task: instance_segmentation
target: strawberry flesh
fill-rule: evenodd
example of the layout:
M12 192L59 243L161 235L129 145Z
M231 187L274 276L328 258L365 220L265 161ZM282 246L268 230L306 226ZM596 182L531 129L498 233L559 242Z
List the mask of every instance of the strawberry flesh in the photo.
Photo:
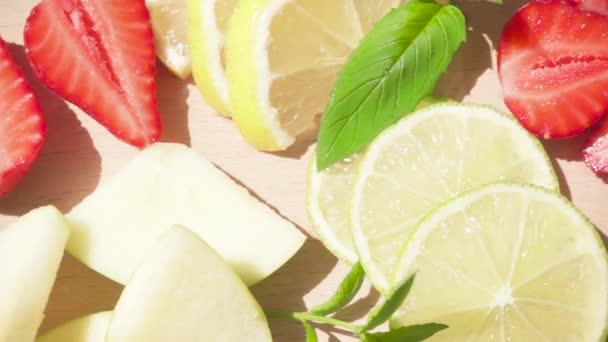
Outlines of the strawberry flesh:
M521 8L505 26L500 43L498 60L499 74L506 104L521 124L534 134L546 138L561 138L579 134L599 120L608 110L608 45L604 42L608 34L608 17L580 10L574 6L563 1L536 0Z
M45 139L46 127L39 104L21 71L10 55L5 42L0 37L0 153L0 197L4 197L10 192L21 182L32 165L39 155Z
M138 147L144 147L158 140L162 131L157 104L155 74L155 53L150 19L144 0L42 0L31 12L27 20L24 35L26 52L36 74L50 89L80 107L104 126L113 134L124 141Z

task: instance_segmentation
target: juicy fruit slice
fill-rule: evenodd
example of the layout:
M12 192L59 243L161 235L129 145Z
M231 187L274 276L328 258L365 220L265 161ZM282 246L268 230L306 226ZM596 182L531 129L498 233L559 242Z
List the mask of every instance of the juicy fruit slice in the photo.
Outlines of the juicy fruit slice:
M178 341L257 342L272 341L270 331L263 312L245 285L233 271L214 250L195 234L183 227L176 226L163 236L150 251L148 255L135 272L118 300L110 326L106 341L110 342L145 341L151 342Z
M324 111L337 73L361 38L369 31L374 23L400 4L401 0L336 0L329 2L302 0L287 1L279 0L253 0L239 2L230 23L226 39L226 54L231 113L245 139L258 149L272 151L285 149L293 143L296 136L309 128L316 114Z
M218 113L225 115L230 115L228 82L225 74L226 61L224 45L224 41L229 22L238 0L187 0L188 6L188 38L192 53L193 76L199 90L209 104L215 108Z
M608 46L603 43L608 32L608 17L590 12L582 11L562 1L533 1L518 11L505 26L500 42L498 62L499 72L506 104L523 126L536 135L546 138L555 138L571 136L582 132L601 118L608 109Z
M384 294L389 290L389 278L393 271L403 242L408 238L417 222L431 210L443 202L463 192L484 184L500 181L530 182L553 190L559 189L557 178L542 145L513 119L490 107L452 103L435 105L409 115L381 134L369 147L360 161L351 210L351 227L354 243L361 261L372 284Z
M355 178L355 172L359 158L359 154L332 166L321 172L317 172L316 159L313 154L308 171L307 200L307 209L308 215L319 238L330 251L340 259L349 264L354 264L359 260L353 243L348 220L348 215Z
M13 60L3 39L0 36L0 149L2 153L0 157L0 197L5 196L21 182L39 155L45 139L46 127L39 104L18 66Z
M187 16L186 9L187 0L146 0L146 5L149 9L152 27L154 32L156 53L159 59L176 75L182 79L186 79L191 74L191 62L187 37L188 26L186 20Z
M359 260L353 243L349 220L349 213L358 163L361 155L355 155L319 172L316 163L316 158L314 154L311 158L308 173L308 178L306 202L308 216L319 238L330 251L345 263L353 264ZM418 104L417 109L421 109L439 103L451 101L447 99L428 96Z
M42 0L31 12L26 22L24 37L26 52L36 74L49 88L84 110L120 139L137 147L143 147L159 139L161 128L156 95L154 39L147 10L143 0Z
M108 328L112 315L112 311L108 311L104 312L100 312L82 317L68 322L46 333L42 336L36 339L36 342L105 342Z
M400 263L398 279L416 271L416 278L408 298L394 318L394 325L406 325L432 321L448 324L449 328L435 335L430 341L462 341L466 340L487 341L605 341L608 321L608 265L606 252L601 239L588 219L562 196L537 187L512 184L493 184L463 195L445 204L424 219L409 242Z
M212 164L184 145L159 143L142 151L120 171L72 210L67 216L72 226L72 236L66 248L71 254L96 271L122 284L126 284L130 276L154 242L175 223L190 227L218 251L249 286L260 281L276 270L294 255L304 242L305 236L291 224L255 198Z
M44 311L63 255L64 248L68 238L69 230L62 214L54 207L48 206L33 210L20 218L14 223L0 231L0 307L0 341L33 341L42 320Z

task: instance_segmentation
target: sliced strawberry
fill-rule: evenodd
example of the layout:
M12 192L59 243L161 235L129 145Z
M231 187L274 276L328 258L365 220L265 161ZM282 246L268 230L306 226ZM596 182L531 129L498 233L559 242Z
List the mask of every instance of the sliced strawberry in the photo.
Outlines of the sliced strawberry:
M506 104L523 126L536 135L546 138L567 137L581 133L600 119L608 110L608 46L606 38L608 34L608 17L589 12L581 11L564 1L548 1L533 1L519 10L506 25L502 34L498 55L498 68Z
M608 15L608 0L570 0L570 3L585 11L593 12L598 13L604 15Z
M160 117L157 106L155 74L155 53L149 15L144 0L43 0L31 12L27 20L24 35L26 51L34 70L40 79L52 90L80 107L122 140L135 146L143 147L157 140L161 133Z
M18 185L37 158L44 143L46 128L39 104L18 66L12 59L8 51L6 43L0 37L0 166L0 197L5 196Z

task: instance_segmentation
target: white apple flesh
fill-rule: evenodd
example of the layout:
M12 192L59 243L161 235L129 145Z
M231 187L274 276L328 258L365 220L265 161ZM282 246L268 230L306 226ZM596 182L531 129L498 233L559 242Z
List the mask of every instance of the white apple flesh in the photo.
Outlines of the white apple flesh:
M251 195L211 163L186 146L178 144L158 143L142 151L120 171L66 215L72 226L72 234L67 247L68 251L85 264L102 274L122 284L126 284L133 271L156 240L174 224L186 225L206 241L228 262L248 286L265 278L281 266L295 254L304 242L305 236L290 223Z
M15 341L23 342L34 341L38 329L42 321L45 308L59 268L69 234L69 229L62 214L55 208L51 206L35 209L21 217L17 221L0 231L0 341L10 342Z
M107 342L130 342L135 341L158 342L174 341L203 342L271 342L271 334L264 314L246 286L238 276L211 247L195 234L185 227L173 226L149 251L143 262L137 269L123 291L115 308L106 339Z
M108 328L112 315L112 311L105 311L96 313L75 319L66 323L47 332L43 335L37 338L35 342L105 342Z

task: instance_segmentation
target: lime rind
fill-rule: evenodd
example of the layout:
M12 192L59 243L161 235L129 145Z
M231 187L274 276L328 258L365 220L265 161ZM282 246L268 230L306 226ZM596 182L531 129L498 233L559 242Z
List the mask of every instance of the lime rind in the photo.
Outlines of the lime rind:
M589 254L603 261L603 267L597 271L603 272L603 290L603 294L608 287L608 254L605 248L602 238L597 229L586 215L572 204L568 199L559 193L538 185L513 182L498 182L484 185L465 192L443 203L429 212L417 225L406 242L400 254L398 267L392 277L391 282L392 286L416 272L410 267L418 254L420 247L433 230L438 226L442 219L459 212L469 204L489 194L495 194L501 192L517 192L526 193L531 198L539 199L553 203L572 218L574 222L579 221L576 228L587 228L578 234L591 234L591 240L597 243L591 248L598 248ZM608 301L604 300L603 318L604 325L598 333L598 341L605 341L608 337ZM390 323L391 328L396 328L400 326L394 316Z
M530 143L537 162L546 173L538 183L549 190L559 191L559 181L551 162L541 143L521 126L512 116L504 113L491 106L450 102L445 102L429 106L408 115L387 129L370 144L365 152L358 166L350 215L350 226L356 251L370 281L375 288L383 294L388 294L390 286L389 274L385 274L373 260L369 250L363 228L356 222L360 222L360 205L362 201L362 189L365 184L367 176L371 174L377 157L385 146L410 128L441 111L442 108L447 108L448 113L452 113L456 110L465 115L473 116L474 115L483 116L497 120L518 134Z
M359 260L355 250L344 245L338 238L336 234L336 230L341 228L350 229L349 227L333 227L325 218L322 213L318 199L322 186L322 182L316 166L316 158L312 154L308 168L306 206L308 216L317 235L326 248L339 259L349 265L353 265Z

